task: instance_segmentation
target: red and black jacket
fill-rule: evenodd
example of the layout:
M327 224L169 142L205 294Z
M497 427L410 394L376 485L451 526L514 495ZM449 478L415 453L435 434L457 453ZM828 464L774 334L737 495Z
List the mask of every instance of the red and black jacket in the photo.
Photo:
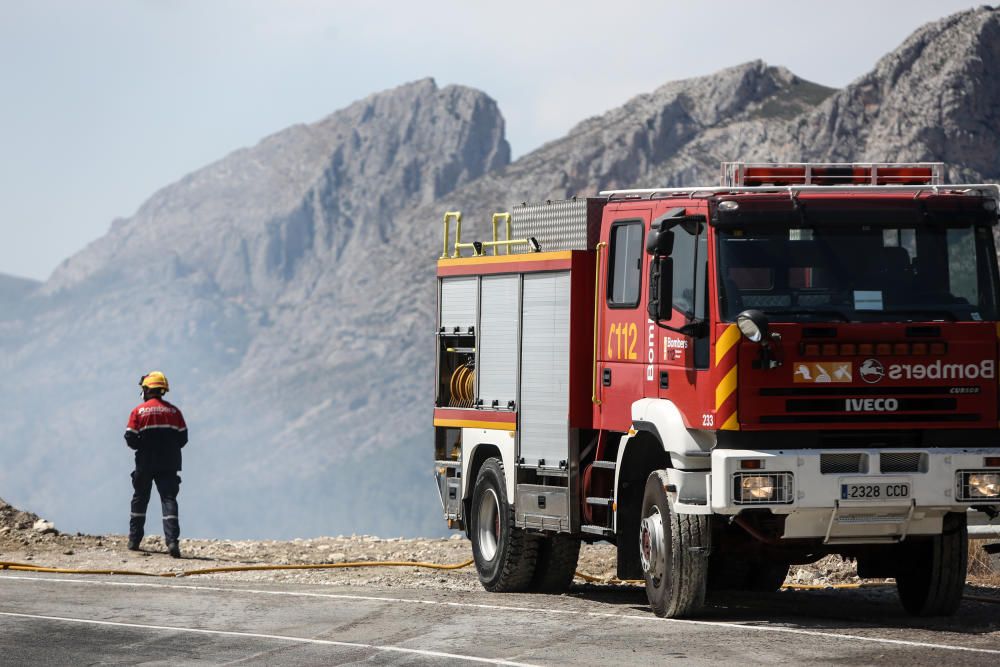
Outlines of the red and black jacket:
M136 451L136 470L147 472L173 472L181 470L181 449L188 441L187 426L180 410L161 398L152 398L134 408L130 415L124 437L128 446Z

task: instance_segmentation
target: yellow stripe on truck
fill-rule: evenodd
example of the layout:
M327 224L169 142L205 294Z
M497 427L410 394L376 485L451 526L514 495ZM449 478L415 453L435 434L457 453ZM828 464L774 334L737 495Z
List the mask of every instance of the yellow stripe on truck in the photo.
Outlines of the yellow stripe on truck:
M434 427L471 428L475 428L491 430L516 431L516 422L501 422L470 420L446 419L434 419Z
M726 375L716 388L715 397L715 409L718 411L726 400L733 394L737 387L737 368L735 365Z
M725 331L716 343L715 365L718 366L726 355L739 341L741 335L737 326L732 323Z
M739 424L737 414L735 411L720 427L720 430L739 430Z

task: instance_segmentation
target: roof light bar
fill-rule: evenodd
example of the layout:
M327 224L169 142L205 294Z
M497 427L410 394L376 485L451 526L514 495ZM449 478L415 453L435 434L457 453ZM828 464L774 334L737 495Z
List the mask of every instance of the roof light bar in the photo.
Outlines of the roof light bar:
M943 182L943 163L771 163L722 162L721 185L729 187L790 185L939 185Z

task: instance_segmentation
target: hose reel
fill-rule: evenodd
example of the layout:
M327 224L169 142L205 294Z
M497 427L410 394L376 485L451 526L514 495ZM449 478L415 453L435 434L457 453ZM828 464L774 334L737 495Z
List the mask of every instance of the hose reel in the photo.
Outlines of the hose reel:
M452 374L449 385L450 393L450 407L464 407L469 408L474 407L475 399L475 370L473 362L469 361L457 368Z

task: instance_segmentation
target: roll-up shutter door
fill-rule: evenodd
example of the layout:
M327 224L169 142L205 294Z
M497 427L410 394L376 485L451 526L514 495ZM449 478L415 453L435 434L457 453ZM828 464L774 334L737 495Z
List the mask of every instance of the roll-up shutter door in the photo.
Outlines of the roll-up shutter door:
M469 327L475 327L477 322L478 290L478 277L451 277L442 279L441 292L441 320L440 324L447 332L451 332L455 327L459 327L461 333L466 333Z
M546 467L555 467L568 458L569 427L568 423L569 373L570 278L568 272L525 274L523 285L523 303L520 425L520 456L524 458L526 466L537 466L540 459L544 460Z
M520 275L502 275L498 276L486 276L482 277L481 318L478 346L479 358L478 364L479 396L484 408L493 408L493 401L497 401L497 408L506 409L509 402L516 400L518 327Z

